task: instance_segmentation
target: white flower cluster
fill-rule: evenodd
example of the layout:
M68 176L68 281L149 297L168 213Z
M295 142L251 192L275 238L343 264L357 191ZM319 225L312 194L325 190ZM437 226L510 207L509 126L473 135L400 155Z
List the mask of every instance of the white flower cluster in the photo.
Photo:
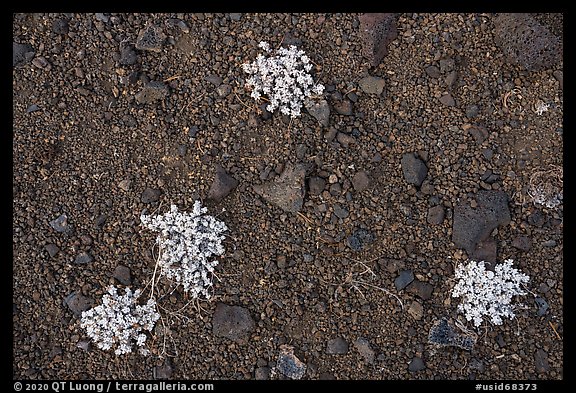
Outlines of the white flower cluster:
M110 286L103 297L101 305L82 312L80 327L84 328L88 335L97 345L100 349L108 350L116 346L115 353L119 355L132 352L133 341L142 353L146 355L147 351L143 346L147 338L143 331L151 331L160 316L156 310L156 302L150 298L147 303L143 305L138 304L137 300L142 292L138 289L134 292L127 286L124 295L118 295L116 287Z
M462 297L462 303L458 305L458 310L464 313L466 319L473 322L476 327L480 326L485 316L495 325L502 325L502 317L507 317L511 319L514 317L514 308L512 304L513 296L527 294L520 288L520 284L529 282L529 277L512 267L513 260L509 259L503 263L496 265L494 272L485 269L485 262L471 261L467 264L462 264L456 268L455 276L458 281L452 290L452 297Z
M284 114L294 118L300 116L303 103L313 94L321 95L325 87L320 84L315 84L309 72L313 68L309 58L303 50L298 50L294 45L288 49L280 48L268 57L259 54L254 62L243 64L243 70L250 75L245 84L253 89L250 96L258 101L264 93L270 101L266 109L271 112L278 108ZM270 54L271 50L267 42L260 42L259 46Z
M183 285L184 290L194 299L202 295L207 298L211 298L209 290L212 285L212 274L218 262L217 260L210 261L209 258L215 255L221 255L225 252L222 243L225 236L221 234L228 229L224 223L209 215L205 215L207 208L202 208L200 201L195 201L192 213L179 212L176 206L172 205L170 211L162 215L154 216L141 215L141 223L149 229L160 233L157 239L160 249L159 266L162 274L178 283Z

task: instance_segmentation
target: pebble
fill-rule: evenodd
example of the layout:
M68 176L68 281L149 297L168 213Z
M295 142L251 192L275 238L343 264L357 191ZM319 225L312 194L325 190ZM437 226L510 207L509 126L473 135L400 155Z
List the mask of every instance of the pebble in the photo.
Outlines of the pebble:
M523 251L529 251L532 245L532 242L530 238L526 236L519 235L514 238L512 242L512 246Z
M127 286L131 285L132 281L130 268L126 266L122 265L117 265L112 276L122 284Z
M439 99L440 102L445 105L448 106L452 107L455 106L455 101L451 94L449 93L442 95Z
M488 137L489 135L488 131L485 126L479 125L471 125L468 129L468 131L472 136L478 145L482 144Z
M71 228L68 223L67 215L66 214L62 214L57 218L51 221L50 222L51 227L55 230L60 233L67 233L71 232Z
M476 245L474 250L470 256L474 260L490 262L493 263L486 267L490 270L494 269L497 258L497 243L495 239L491 236L479 242Z
M353 176L352 180L352 184L354 188L357 192L361 192L369 188L370 184L370 179L367 172L365 171L359 171Z
M333 106L335 110L338 114L343 115L349 116L353 114L353 104L350 100L346 99L344 99L340 101L336 101Z
M549 307L549 306L547 302L544 298L540 297L536 297L535 300L535 302L538 307L537 315L540 316L544 316L546 313Z
M65 19L60 19L62 18L54 20L54 21L52 25L52 30L55 34L64 35L68 34L69 29L69 25L67 20Z
M282 344L280 347L280 352L276 364L277 370L285 376L292 379L301 379L304 375L306 371L306 366L294 353L294 348L286 344Z
M258 367L257 369L256 367L254 378L257 380L269 380L271 371L269 367Z
M161 365L157 366L154 367L153 371L153 375L154 379L167 380L172 379L173 369L171 362L169 358L167 358Z
M359 228L354 231L347 239L347 245L354 251L361 251L367 246L374 241L374 237L373 233L365 229Z
M75 264L86 264L91 263L94 259L89 253L85 252L81 252L81 253L77 255L74 261Z
M34 58L35 50L28 44L24 44L13 42L13 67L22 65L30 61Z
M445 216L445 211L443 206L441 205L437 205L428 209L427 220L428 223L433 225L437 225L441 224L444 220Z
M539 349L535 352L534 357L535 369L537 373L543 374L544 373L548 373L550 370L550 368L548 360L548 354L543 349Z
M132 183L130 179L124 179L118 183L118 187L124 191L126 192L129 191L131 184Z
M250 336L251 332L255 329L255 323L248 309L238 306L232 306L219 302L216 307L212 320L212 331L215 336L222 337L238 342L246 342Z
M45 246L45 249L48 253L50 257L54 257L60 250L58 246L54 244L50 243Z
M434 65L429 65L431 66L427 66L425 69L426 74L432 78L438 78L441 76L440 71L438 67Z
M401 270L394 282L396 289L399 291L405 288L411 283L414 281L414 275L412 271L413 270Z
M468 119L471 119L476 118L479 114L479 108L478 106L474 104L471 104L467 106L465 110L465 113Z
M137 63L138 58L137 54L133 45L127 42L121 42L119 47L119 51L120 55L118 62L122 65L129 66Z
M320 195L324 189L326 184L325 178L324 180L323 178L316 176L312 177L308 180L308 189L310 194L313 195Z
M326 351L327 354L344 354L348 353L349 347L349 346L348 342L341 337L336 337L338 338L331 339L327 342Z
M32 113L40 110L40 109L37 104L33 104L29 106L26 111L28 113Z
M140 31L136 40L136 49L157 52L161 52L166 36L160 27L150 23L144 28Z
M169 89L164 83L157 81L150 81L136 94L135 98L138 103L142 104L146 104L153 103L157 101L162 100L169 95Z
M423 316L423 312L424 312L422 304L417 301L413 301L410 305L407 311L415 320L420 320Z
M158 189L154 189L149 187L147 187L143 192L141 196L141 201L144 203L152 203L157 202L162 194L162 191Z
M407 153L402 156L401 163L403 175L405 180L410 184L420 187L427 175L428 169L423 161L416 157L415 153Z
M407 291L419 297L423 300L427 300L431 297L433 290L433 286L429 283L418 280L414 280L407 286Z
M38 57L37 57L32 60L32 64L37 67L41 69L48 69L50 68L50 64L45 57L41 56L40 56Z
M364 93L374 95L379 95L383 92L385 85L385 80L381 78L373 76L368 76L361 79L358 83L360 88Z
M261 185L254 185L253 188L256 193L272 204L287 212L296 213L302 208L304 200L304 191L305 167L301 164L295 165L290 163L285 166L283 173L278 177Z
M333 207L334 213L338 218L343 219L347 218L349 214L349 210L344 207L342 207L338 204L335 204Z
M329 125L329 121L330 109L328 102L323 99L318 101L310 100L305 101L305 107L309 114L313 116L318 122L321 126L326 127Z
M421 371L426 369L426 367L421 357L414 357L409 364L408 369L411 372L416 372Z
M347 148L352 144L356 142L356 140L352 135L340 132L338 132L336 136L337 141L339 142L342 147Z
M508 196L504 191L496 190L481 190L473 197L478 206L474 208L464 201L457 204L454 210L452 236L452 240L457 247L465 249L469 255L472 255L478 243L488 238L492 231L500 225L505 225L509 223L511 219L508 203Z
M365 337L360 337L353 342L355 347L363 358L366 363L370 364L374 364L376 356L376 351L372 347L370 343Z
M238 186L239 182L235 178L228 174L224 168L220 165L218 163L215 167L215 172L211 186L208 192L207 198L219 202L227 196Z
M77 316L81 316L82 311L86 311L91 307L92 303L91 299L82 295L77 292L73 292L67 296L64 300L64 304Z

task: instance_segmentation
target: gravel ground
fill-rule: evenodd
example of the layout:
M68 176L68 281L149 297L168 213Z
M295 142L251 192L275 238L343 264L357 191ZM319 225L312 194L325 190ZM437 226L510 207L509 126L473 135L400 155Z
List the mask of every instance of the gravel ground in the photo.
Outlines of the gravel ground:
M530 71L508 60L497 38L497 14L402 14L395 16L398 32L383 60L375 67L365 58L358 14L15 14L13 19L14 49L13 88L13 378L40 379L286 379L563 379L563 204L547 207L532 202L530 186L553 178L563 166L563 120L562 61ZM189 210L197 198L229 226L225 255L220 257L212 300L190 305L181 291L167 284L159 288L162 319L150 337L150 357L135 353L119 356L98 349L80 328L78 312L98 303L108 284L146 288L155 266L154 234L142 228L139 217L143 211L166 212L171 204ZM482 325L472 351L456 347L436 347L427 341L429 330L442 317L457 321L457 299L450 299L454 267L475 254L496 262L509 258L532 279L516 318L500 326ZM261 39L276 47L294 43L313 59L315 80L325 85L324 97L330 108L329 122L322 124L307 112L295 119L260 110L247 91L241 64L255 60ZM506 193L508 217L485 229L468 210L483 204L482 191ZM215 177L229 175L239 182L225 197L207 198ZM531 17L562 40L562 15L552 14ZM302 205L287 211L270 200L277 189ZM479 228L487 231L480 244L463 245L455 239ZM469 219L464 229L454 225L459 207ZM303 195L293 194L289 184L303 185Z

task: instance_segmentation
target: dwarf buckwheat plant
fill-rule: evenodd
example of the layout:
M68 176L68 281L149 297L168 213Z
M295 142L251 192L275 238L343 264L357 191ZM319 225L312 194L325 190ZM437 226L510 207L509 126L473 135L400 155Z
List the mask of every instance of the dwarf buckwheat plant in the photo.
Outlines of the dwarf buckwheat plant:
M115 348L115 353L119 355L132 352L133 342L138 346L141 353L148 354L147 349L143 347L147 337L142 331L151 331L160 316L156 310L156 302L150 298L146 304L140 305L137 301L141 293L139 289L134 292L129 288L125 288L125 295L118 295L116 287L110 286L107 290L107 294L104 294L101 305L88 310L82 313L80 326L85 329L88 335L100 349L107 350Z
M476 327L480 326L485 316L494 324L502 325L502 317L514 318L514 308L512 304L512 298L517 295L523 295L527 293L521 289L520 284L529 282L529 277L512 267L513 260L509 259L503 263L496 265L494 272L485 269L485 262L470 261L466 264L459 265L455 271L455 276L458 281L452 290L452 297L462 297L462 303L458 305L458 310L464 313L466 319L473 322Z
M313 68L309 58L303 50L298 50L295 46L291 46L287 49L282 47L274 51L271 50L267 42L260 42L259 46L266 52L271 54L268 58L260 53L254 62L243 64L243 70L250 75L245 84L253 89L250 96L258 101L265 94L270 101L266 109L271 112L278 108L284 115L289 115L293 118L300 116L300 110L305 100L314 94L321 95L325 87L320 84L315 84L309 72Z
M160 268L160 273L182 285L185 291L193 298L203 297L210 298L209 290L212 285L212 274L219 261L208 259L214 255L221 255L225 252L222 243L225 237L221 234L228 229L226 225L212 216L204 214L208 208L202 208L200 201L195 201L192 213L179 212L176 206L172 205L170 211L164 214L152 217L145 215L141 215L142 224L151 230L160 232L157 239L160 249L160 255L158 263Z

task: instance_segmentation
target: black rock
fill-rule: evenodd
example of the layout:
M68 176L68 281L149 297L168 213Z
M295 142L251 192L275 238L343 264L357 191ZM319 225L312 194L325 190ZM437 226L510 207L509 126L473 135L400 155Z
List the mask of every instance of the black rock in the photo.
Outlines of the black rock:
M271 371L269 367L258 367L257 369L256 367L254 378L257 380L266 380L270 379L270 375Z
M342 99L344 100L336 101L333 106L336 112L342 115L346 115L349 116L353 114L353 104L350 100L346 99Z
M219 202L228 195L238 186L239 182L233 177L226 172L224 168L220 165L216 165L215 170L215 174L210 188L208 192L208 199L210 199Z
M514 238L512 242L512 246L523 251L529 251L532 245L532 241L529 237L520 235Z
M416 157L415 153L407 153L402 156L401 164L404 177L407 182L416 186L416 187L420 187L427 175L428 169L423 161Z
M57 19L53 22L52 27L52 31L56 34L64 35L68 34L69 29L69 25L67 20L65 19Z
M75 264L86 264L91 263L94 259L89 253L85 252L81 252L81 253L77 255L74 261Z
M430 208L429 208L427 216L427 221L428 223L433 225L437 225L441 224L444 220L445 214L444 207L440 205L437 205Z
M92 304L92 300L82 295L77 292L73 292L67 296L64 300L64 304L77 316L81 316L81 312L88 310Z
M414 357L409 364L408 368L410 372L417 372L426 369L426 367L423 361L420 357Z
M157 202L162 194L162 191L158 189L154 189L147 187L143 192L141 196L141 201L144 203L150 203Z
M37 111L41 109L35 104L33 104L31 105L27 108L27 113L32 113Z
M326 184L326 182L323 178L315 176L316 177L311 177L308 181L308 189L310 194L313 195L320 195L324 189Z
M501 333L500 333L495 337L496 342L500 348L502 348L506 346L506 343Z
M443 346L455 346L469 351L473 349L475 342L475 338L471 336L458 334L448 322L447 318L443 317L435 322L429 331L428 342L431 343Z
M480 125L472 125L472 126L468 128L468 132L472 135L477 144L481 144L487 139L489 135L488 131L484 126Z
M360 336L354 343L355 348L359 351L360 355L364 358L365 362L369 364L373 364L375 360L376 353L367 339Z
M342 147L347 148L352 144L356 142L356 139L351 135L346 133L338 132L336 136L337 141L339 142Z
M236 342L245 342L249 338L250 334L255 328L255 323L248 310L248 309L238 306L232 306L222 303L218 303L212 319L212 330L214 335L227 338Z
M154 367L153 371L153 375L154 379L158 379L165 380L171 379L173 372L173 368L171 362L169 358L167 358L162 365L156 366Z
M439 98L439 101L443 104L447 106L453 107L456 104L454 98L450 95L452 94L448 93L443 95Z
M541 210L537 209L528 216L527 220L529 224L538 227L543 227L546 222L546 217Z
M425 68L425 70L426 74L431 77L434 78L438 78L441 76L440 71L438 67L434 65L431 65Z
M413 270L401 270L399 276L395 279L394 283L397 290L401 290L407 287L414 279L414 275L412 271Z
M397 38L398 34L396 25L397 21L397 15L393 13L366 13L359 16L360 28L360 35L362 46L363 54L368 60L372 67L376 67L388 53L388 45Z
M136 43L136 49L152 51L156 52L160 52L166 37L161 28L158 26L152 24L148 24L145 28L141 30L137 38Z
M540 316L541 316L545 315L549 307L549 306L545 299L541 297L536 297L535 300L535 302L538 307L537 315Z
M62 214L57 218L51 221L50 222L51 227L58 232L63 233L69 233L71 232L71 228L69 224L68 223L66 214Z
M33 48L30 45L13 42L13 67L21 65L32 60L34 56L35 52Z
M152 103L156 101L164 99L169 93L169 89L164 83L157 81L151 81L144 85L141 91L138 92L135 97L137 102L141 104L145 104Z
M212 84L216 87L218 87L223 82L223 78L215 74L211 74L207 76L204 79Z
M498 190L481 190L474 196L478 206L473 208L467 203L463 201L455 206L454 210L453 223L452 240L457 247L465 249L469 255L473 254L478 243L488 238L493 230L500 225L504 225L509 223L511 219L508 204L508 197L505 192Z
M122 284L127 286L131 285L132 280L131 277L131 272L129 267L122 265L118 265L115 269L113 275L113 277L117 280Z
M385 81L383 78L372 76L368 76L361 79L358 83L359 87L364 93L374 95L379 95L383 92L385 85Z
M468 119L476 118L478 116L479 112L479 107L476 105L472 104L467 106L465 112Z
M58 246L54 244L47 244L45 247L46 250L50 256L50 257L54 257L60 250Z
M124 41L120 43L119 51L120 51L119 63L122 65L131 65L136 64L138 57L133 45Z
M512 64L517 65L529 71L538 71L551 68L558 64L562 61L563 49L561 39L552 33L549 29L527 13L500 13L494 20L494 24L495 28L494 32L496 44L500 46L505 55L508 62Z
M407 291L419 297L424 300L428 300L431 296L433 291L433 287L431 284L417 280L413 280L407 287Z
M477 243L471 255L470 254L471 258L477 261L484 261L492 263L488 266L489 270L493 270L495 266L497 259L497 244L495 239L491 236Z
M296 165L289 163L285 167L281 175L268 182L261 185L257 185L253 186L254 191L270 203L279 207L287 212L296 213L302 208L304 199L304 182L306 170L304 165L300 164Z
M352 250L356 251L360 251L368 245L374 241L374 237L373 233L365 229L359 228L354 231L351 236L347 237L347 244Z
M345 354L349 351L349 346L348 342L341 337L337 337L337 338L332 339L327 342L326 353L329 354Z
M294 348L288 345L284 344L280 346L280 353L276 362L276 366L280 373L289 378L294 379L301 379L304 375L306 370L306 366L294 353Z
M352 179L352 184L354 188L357 192L361 192L369 188L370 184L370 179L367 172L365 171L360 171L356 173Z
M333 207L334 213L338 218L343 219L347 218L349 214L349 210L344 207L342 207L338 204L335 204Z
M313 116L317 120L321 126L326 127L329 125L329 121L330 109L327 101L323 99L319 101L307 100L305 103L305 107L309 114Z
M546 373L550 371L550 369L548 359L548 354L543 350L542 349L538 349L535 353L534 358L535 362L535 366L536 372L541 373Z

